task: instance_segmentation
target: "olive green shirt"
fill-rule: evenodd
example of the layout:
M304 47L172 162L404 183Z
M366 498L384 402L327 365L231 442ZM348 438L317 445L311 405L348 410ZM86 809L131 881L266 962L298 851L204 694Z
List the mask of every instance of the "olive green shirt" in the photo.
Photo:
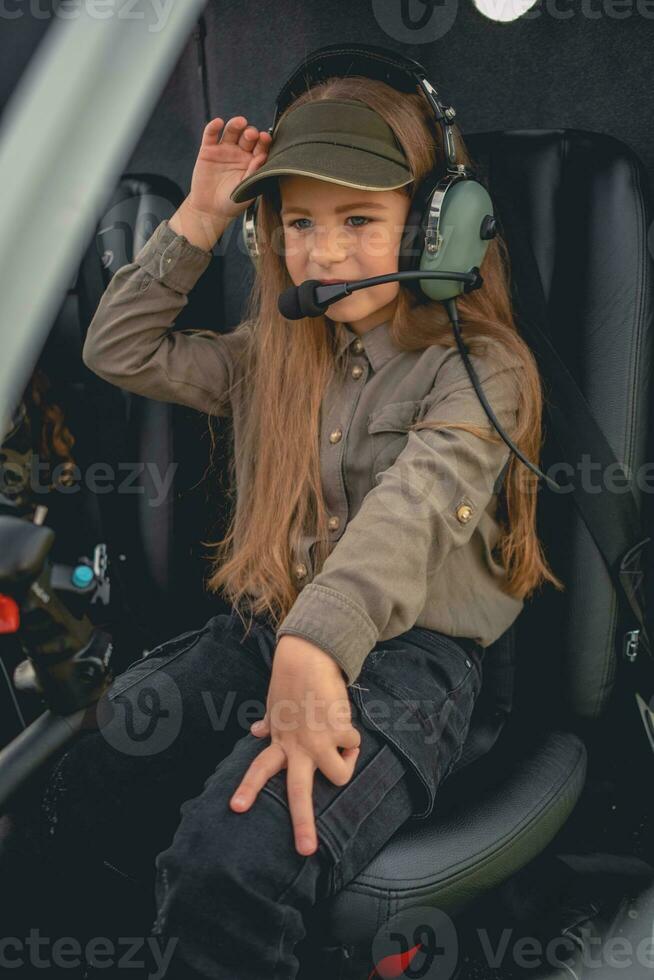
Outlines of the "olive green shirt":
M307 534L292 566L299 595L277 631L276 639L287 633L302 636L335 658L353 684L376 641L389 639L417 625L455 636L469 636L487 647L511 625L525 604L503 590L505 571L493 552L501 530L495 518L498 485L510 452L504 441L489 442L463 430L407 431L412 423L426 419L491 426L456 348L435 345L409 353L394 347L386 321L359 337L347 326L337 356L343 368L326 392L321 409L320 455L323 493L330 516L331 550L318 573L313 565L315 538ZM242 376L244 348L252 324L246 320L226 335L209 330L171 330L191 290L211 261L211 255L173 232L164 219L134 259L115 273L91 322L83 350L84 363L106 381L141 395L233 418L236 489L247 479L246 461L239 457L240 435L247 410L248 388ZM515 422L520 376L517 360L507 367L489 341L483 355L469 354L488 401L500 424L509 432Z

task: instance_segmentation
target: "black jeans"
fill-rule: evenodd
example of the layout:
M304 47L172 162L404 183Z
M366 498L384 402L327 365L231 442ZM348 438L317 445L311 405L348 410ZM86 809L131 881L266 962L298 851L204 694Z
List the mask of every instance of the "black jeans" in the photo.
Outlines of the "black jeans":
M157 977L254 980L295 978L300 967L293 948L305 937L303 912L334 894L355 877L404 823L430 815L438 787L462 752L474 703L481 686L481 646L418 627L374 646L355 684L349 687L353 725L361 732L361 747L352 779L344 786L335 785L316 769L313 796L319 847L308 857L296 851L286 791L286 769L271 778L248 811L235 813L228 802L252 761L271 741L251 735L249 725L264 714L275 646L274 632L260 619L247 634L236 613L213 616L203 627L167 641L121 673L98 705L99 730L83 732L59 758L45 785L32 842L55 874L68 874L92 924L93 880L101 864L153 891L155 917L150 926L166 963L157 963ZM89 934L106 935L99 920Z

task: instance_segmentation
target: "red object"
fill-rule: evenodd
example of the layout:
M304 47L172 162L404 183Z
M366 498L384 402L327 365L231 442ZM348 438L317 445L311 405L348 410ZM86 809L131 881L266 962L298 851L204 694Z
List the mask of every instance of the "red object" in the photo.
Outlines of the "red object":
M375 967L367 980L376 977L382 978L382 980L393 980L396 978L401 977L422 947L420 943L403 953L390 955L381 960Z
M0 594L0 634L5 634L14 633L18 631L20 623L20 615L19 608L14 599L8 596Z

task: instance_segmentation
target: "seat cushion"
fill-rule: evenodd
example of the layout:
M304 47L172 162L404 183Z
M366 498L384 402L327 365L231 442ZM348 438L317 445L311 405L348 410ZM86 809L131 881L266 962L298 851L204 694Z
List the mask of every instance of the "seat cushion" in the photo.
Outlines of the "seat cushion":
M423 822L408 821L392 838L364 870L327 904L320 925L321 944L326 945L369 945L391 907L393 914L417 905L435 906L452 914L508 878L540 853L562 828L581 795L586 775L587 755L585 745L574 733L558 731L537 737L527 753L509 763L504 776L495 779L488 775L488 759L483 759L450 778L441 786L441 797L431 818Z

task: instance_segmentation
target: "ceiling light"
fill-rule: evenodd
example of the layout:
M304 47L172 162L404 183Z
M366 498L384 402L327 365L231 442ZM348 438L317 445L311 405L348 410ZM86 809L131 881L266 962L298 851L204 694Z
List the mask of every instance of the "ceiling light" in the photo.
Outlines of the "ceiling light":
M475 7L486 17L497 22L509 22L517 19L536 4L537 0L473 0Z

